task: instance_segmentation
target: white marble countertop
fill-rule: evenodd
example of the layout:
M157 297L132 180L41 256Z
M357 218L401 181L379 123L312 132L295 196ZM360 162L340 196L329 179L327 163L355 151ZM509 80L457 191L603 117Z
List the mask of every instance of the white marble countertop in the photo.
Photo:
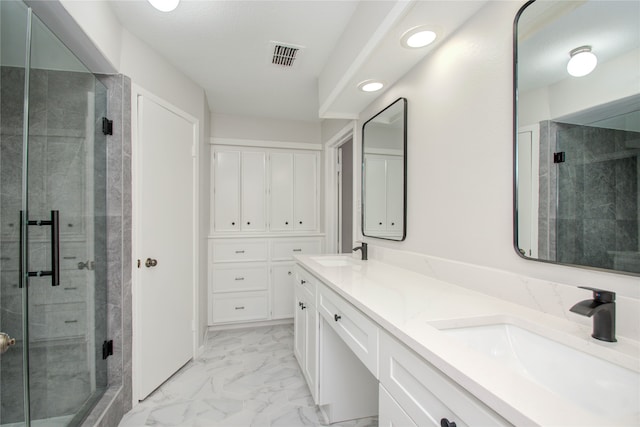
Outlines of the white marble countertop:
M622 338L616 343L606 343L592 339L590 328L490 296L375 260L363 261L353 258L352 266L323 266L310 256L299 255L295 257L305 268L390 333L514 425L520 426L537 425L545 426L628 425L640 425L640 419L636 416L619 419L601 418L531 380L501 365L491 358L469 348L465 344L437 329L434 325L451 327L472 325L479 318L518 325L634 371L640 372L640 347L637 342ZM584 375L595 375L591 371Z

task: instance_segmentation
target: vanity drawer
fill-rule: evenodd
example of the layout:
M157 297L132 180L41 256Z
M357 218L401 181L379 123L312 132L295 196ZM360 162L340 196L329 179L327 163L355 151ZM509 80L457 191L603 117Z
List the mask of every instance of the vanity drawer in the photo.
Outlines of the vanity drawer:
M228 292L249 291L268 290L268 265L261 263L257 264L234 264L215 264L212 273L212 288L213 292Z
M318 284L318 311L355 354L371 372L378 379L378 326L366 316L341 297L322 284Z
M434 425L434 420L439 426L441 419L445 418L451 422L455 422L458 427L473 426L509 426L510 424L477 399L463 389L422 358L387 334L383 332L380 338L380 382L416 424L421 426Z
M268 248L266 240L226 240L222 241L212 241L212 260L214 263L225 262L268 261Z
M214 294L212 304L212 319L214 323L220 323L235 322L255 320L266 320L268 317L268 294L265 290L261 292L246 292Z
M272 247L271 258L275 261L282 261L293 260L293 255L312 254L321 254L321 239L276 239L272 241Z
M295 281L296 289L298 289L308 296L311 302L315 305L316 299L316 292L317 280L312 275L302 268L296 264L295 272L296 271Z

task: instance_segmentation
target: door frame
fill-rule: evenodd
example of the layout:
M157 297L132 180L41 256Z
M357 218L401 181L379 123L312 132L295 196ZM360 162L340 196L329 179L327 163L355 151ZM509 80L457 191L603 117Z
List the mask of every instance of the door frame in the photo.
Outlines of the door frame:
M357 121L353 120L339 131L324 144L325 194L325 218L326 244L325 248L328 253L338 253L338 235L339 225L338 208L339 204L338 199L338 181L337 176L338 168L337 164L339 147L349 139L352 139L353 163L353 171L359 170L357 151L358 143L359 139L357 133ZM359 197L357 177L354 175L353 184L353 229L353 241L357 241L357 218L360 212Z
M198 321L199 317L199 257L199 240L200 228L198 214L200 206L199 193L200 184L199 179L199 164L200 150L199 137L200 123L198 119L165 100L132 82L131 91L131 110L132 116L131 131L132 145L131 162L132 172L131 176L132 194L132 251L131 255L132 275L132 371L132 400L133 406L137 405L139 400L139 376L141 362L139 355L139 345L138 338L140 334L138 317L140 312L141 301L137 291L140 281L140 270L137 266L140 238L139 232L142 219L139 217L140 207L138 202L141 190L138 172L141 168L140 155L141 143L138 136L139 127L138 122L138 97L147 98L188 121L193 126L193 137L191 153L192 159L192 183L193 201L192 212L193 218L192 243L194 256L192 263L192 293L193 297L192 306L192 352L194 360L199 355L198 340L200 326Z

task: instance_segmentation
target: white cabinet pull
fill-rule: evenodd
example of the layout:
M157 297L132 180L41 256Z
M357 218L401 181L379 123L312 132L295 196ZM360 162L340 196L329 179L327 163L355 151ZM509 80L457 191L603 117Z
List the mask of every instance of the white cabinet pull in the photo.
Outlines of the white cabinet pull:
M246 252L243 250L238 250L234 252L237 254L242 254Z
M244 279L244 277L236 277L235 280L238 281L243 281Z
M246 308L243 306L239 306L234 308L236 309L234 310L243 310Z

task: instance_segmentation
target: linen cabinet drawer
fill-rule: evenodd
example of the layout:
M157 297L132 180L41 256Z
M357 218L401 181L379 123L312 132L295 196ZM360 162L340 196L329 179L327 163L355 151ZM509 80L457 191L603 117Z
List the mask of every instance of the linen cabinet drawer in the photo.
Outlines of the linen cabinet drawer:
M509 426L509 423L434 367L412 351L385 333L381 333L380 342L380 382L402 408L417 425L424 426L440 426L443 419L453 422L459 427L472 426Z
M321 239L276 239L272 241L271 259L275 261L280 261L293 260L293 255L312 254L321 254Z
M212 320L216 323L234 322L254 320L265 320L268 316L268 295L266 291L263 292L247 292L220 294L213 295L212 310Z
M312 275L302 268L296 265L296 275L295 280L296 288L303 292L311 302L315 305L316 297L316 292L317 280Z
M378 378L378 326L371 320L341 297L322 284L318 284L318 311L348 346L376 378Z
M227 240L225 241L212 241L212 260L214 263L225 262L268 261L268 250L267 241L251 240Z
M218 264L214 265L212 275L212 286L213 292L227 292L250 291L267 290L268 286L268 268L267 264L241 264Z

